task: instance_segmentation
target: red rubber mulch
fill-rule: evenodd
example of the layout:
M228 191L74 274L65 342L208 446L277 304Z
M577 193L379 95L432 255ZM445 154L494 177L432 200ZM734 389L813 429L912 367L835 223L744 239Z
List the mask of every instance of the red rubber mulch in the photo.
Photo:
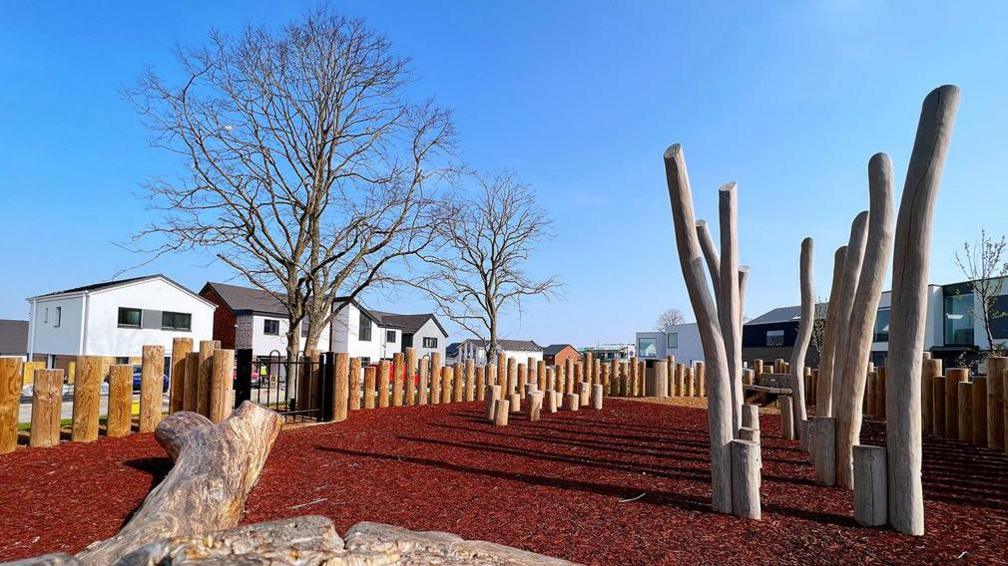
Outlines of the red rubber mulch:
M342 533L357 521L380 521L419 530L443 530L582 562L604 564L708 563L727 564L945 563L1006 563L1008 540L1008 457L952 442L927 439L924 452L927 535L918 538L858 526L852 521L851 492L814 486L812 468L796 445L776 439L777 417L763 416L763 522L747 521L710 512L705 410L619 400L607 400L604 411L559 412L533 424L515 416L510 426L498 429L481 420L482 406L476 403L356 412L344 424L315 426L282 432L249 502L246 523L307 514L329 515ZM113 535L171 464L149 434L122 439L105 439L89 444L66 443L55 449L23 449L0 458L0 560L56 551L76 552L92 541ZM882 427L868 423L866 437L878 437Z

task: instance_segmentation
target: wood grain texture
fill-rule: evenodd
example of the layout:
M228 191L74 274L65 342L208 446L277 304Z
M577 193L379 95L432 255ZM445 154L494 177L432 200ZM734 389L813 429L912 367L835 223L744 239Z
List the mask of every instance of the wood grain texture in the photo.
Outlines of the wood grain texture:
M1004 373L1008 368L1008 357L991 357L987 358L987 374L988 378L987 389L987 413L988 417L987 444L989 448L997 450L1005 449L1005 396L1006 398Z
M90 442L98 439L98 433L101 385L103 377L102 372L102 358L98 356L77 356L73 401L71 440L77 442Z
M738 200L736 183L723 184L718 191L720 250L720 276L715 287L717 291L717 309L718 319L724 343L731 400L731 413L733 434L737 436L737 432L741 425L741 408L743 403L742 376L742 343L738 273L739 267L738 218Z
M833 415L832 406L832 373L836 336L836 323L838 308L833 302L840 294L843 269L847 251L847 246L842 246L835 250L831 286L819 362L815 414L819 417L827 417ZM757 376L761 374L762 360L758 360L757 369Z
M62 386L65 372L61 369L50 370L36 369L34 375L31 424L29 446L34 447L51 447L59 444L62 401Z
M132 427L132 396L133 366L128 364L109 366L109 388L106 435L110 437L121 437L130 434Z
M360 358L351 358L349 363L348 384L348 409L352 411L361 409L361 385L363 377L362 370L362 363Z
M191 352L186 355L186 379L184 385L182 410L195 412L198 410L197 403L199 392L199 352Z
M192 350L193 346L193 342L192 338L182 337L177 337L172 340L170 385L169 404L169 414L183 410L186 381L186 372L187 366L186 357Z
M142 433L154 431L162 416L162 405L163 397L162 392L164 369L164 347L159 345L144 345L142 350L141 382L140 387L140 413L138 430ZM207 409L209 415L209 405Z
M840 395L845 377L843 373L850 339L850 322L853 306L866 247L869 215L868 211L861 211L852 222L841 278L839 296L830 298L830 307L836 307L835 328L836 332L833 344L831 375L832 416L838 416Z
M806 395L804 374L805 370L805 360L812 334L815 317L815 302L813 278L814 243L812 237L806 237L801 241L799 257L800 307L800 319L791 357L791 373L794 397L793 410L793 420L798 426L798 430L804 430L803 423L807 420L806 405Z
M349 406L349 394L350 364L349 355L344 352L335 353L334 360L334 371L332 405L333 422L342 422L347 419Z
M886 449L880 446L858 445L853 448L854 490L854 516L856 521L863 526L879 526L884 525L888 522L887 503L887 474Z
M21 359L14 357L0 357L0 454L5 454L14 451L17 445L20 397L23 375L23 365Z
M233 407L232 392L235 358L235 350L215 349L213 361L213 370L211 378L209 414L209 418L214 424L219 423L229 416Z
M732 487L733 515L756 520L761 520L760 486L761 482L761 460L760 443L749 440L738 439L730 441L730 446L732 461Z
M209 416L210 392L210 383L212 375L213 356L213 352L215 348L215 341L201 341L198 353L198 372L195 405L195 412L204 416Z

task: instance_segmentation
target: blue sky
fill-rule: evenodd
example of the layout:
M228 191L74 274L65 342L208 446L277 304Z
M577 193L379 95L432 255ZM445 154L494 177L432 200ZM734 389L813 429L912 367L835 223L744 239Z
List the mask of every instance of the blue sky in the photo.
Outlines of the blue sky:
M716 188L728 180L739 183L741 258L752 267L746 309L749 317L798 300L797 262L801 238L814 237L817 293L827 295L833 250L846 242L850 219L867 206L866 163L872 152L885 151L893 157L898 198L922 99L932 87L956 83L964 92L939 200L932 251L932 282L961 280L952 255L964 240L976 238L981 224L998 236L1006 232L1004 164L1008 162L1006 92L1008 88L1008 4L850 1L681 3L577 2L339 2L330 7L365 19L412 59L419 79L412 89L454 110L464 159L479 169L515 168L554 215L556 238L541 248L529 268L534 274L558 274L567 282L561 301L531 300L503 323L507 337L579 344L632 340L633 331L648 329L662 309L676 306L691 316L675 252L661 156L668 144L682 142L690 168L698 217L716 222ZM116 246L148 219L138 188L146 175L176 172L179 163L147 146L147 131L118 93L148 65L170 76L174 71L172 47L201 45L211 27L235 31L247 24L280 23L298 15L306 5L244 1L159 3L6 3L0 28L0 201L4 274L0 279L0 318L26 318L29 295L106 279L142 259ZM233 274L207 255L189 254L162 259L131 274L162 272L197 290L205 280L229 280ZM405 294L368 298L376 309L420 312L431 308L421 297Z

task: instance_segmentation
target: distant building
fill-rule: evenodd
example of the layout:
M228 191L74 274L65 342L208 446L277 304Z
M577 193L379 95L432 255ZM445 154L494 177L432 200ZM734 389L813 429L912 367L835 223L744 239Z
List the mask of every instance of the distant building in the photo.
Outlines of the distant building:
M448 334L434 315L430 313L420 314L401 314L373 311L371 312L380 318L383 324L396 326L402 331L401 347L400 351L405 352L407 348L412 347L416 349L418 358L429 356L435 352L439 352L444 357L447 345Z
M27 352L29 321L0 319L0 356L8 356L19 357L23 359L27 359Z
M543 359L547 365L558 365L565 364L569 358L573 362L577 362L581 361L581 353L570 344L554 344L543 348Z
M582 354L592 353L594 359L601 360L611 360L615 359L622 360L626 360L636 355L635 344L601 344L594 346L581 349Z
M473 359L477 365L487 365L487 341L483 340L468 339L464 341L451 344L446 348L445 363L462 363L469 359ZM501 351L508 357L513 357L521 363L531 357L536 361L544 359L542 347L530 340L499 340L498 345Z
M108 363L139 363L143 345L162 345L167 359L170 355L175 337L191 338L195 342L212 339L215 304L160 274L86 285L29 298L30 310L27 355L31 360L45 361L48 368L67 369L77 355L92 355L105 357Z
M685 323L669 326L665 332L652 331L636 333L638 357L646 360L659 359L664 359L669 355L675 356L676 362L689 365L697 361L704 361L704 356L697 325L696 323Z

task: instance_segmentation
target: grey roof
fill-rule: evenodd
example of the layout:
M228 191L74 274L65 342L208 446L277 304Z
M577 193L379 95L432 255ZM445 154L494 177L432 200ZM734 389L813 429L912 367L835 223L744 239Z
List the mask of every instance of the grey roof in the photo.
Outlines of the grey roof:
M398 314L371 310L371 314L378 318L379 325L386 326L394 326L402 329L403 333L411 334L417 332L429 319L433 319L443 335L447 338L448 334L437 319L434 314L430 313L416 314Z
M162 274L154 274L150 275L108 281L81 286L29 297L29 300L55 296L85 292L91 292L120 286L141 281L156 279L163 279L181 290L202 301L208 304L212 303L183 285Z
M271 314L282 316L287 316L287 311L282 302L273 295L261 289L208 281L204 286L202 292L209 288L215 291L232 311L236 312L243 311Z
M28 331L28 321L0 319L0 355L24 355L27 353Z
M745 323L745 325L751 325L770 324L797 321L800 319L801 311L801 305L780 307L771 310ZM824 316L827 303L820 303L816 305L816 313L820 318Z
M556 355L561 351L566 348L571 348L577 350L570 344L553 344L555 345L550 345L543 348L543 353L546 355Z
M544 350L532 340L498 340L498 343L503 350L510 351L540 352ZM468 343L473 345L478 348L486 349L489 341L483 340L468 339L463 342L458 342L450 344L446 349L446 355L452 358L463 343Z

